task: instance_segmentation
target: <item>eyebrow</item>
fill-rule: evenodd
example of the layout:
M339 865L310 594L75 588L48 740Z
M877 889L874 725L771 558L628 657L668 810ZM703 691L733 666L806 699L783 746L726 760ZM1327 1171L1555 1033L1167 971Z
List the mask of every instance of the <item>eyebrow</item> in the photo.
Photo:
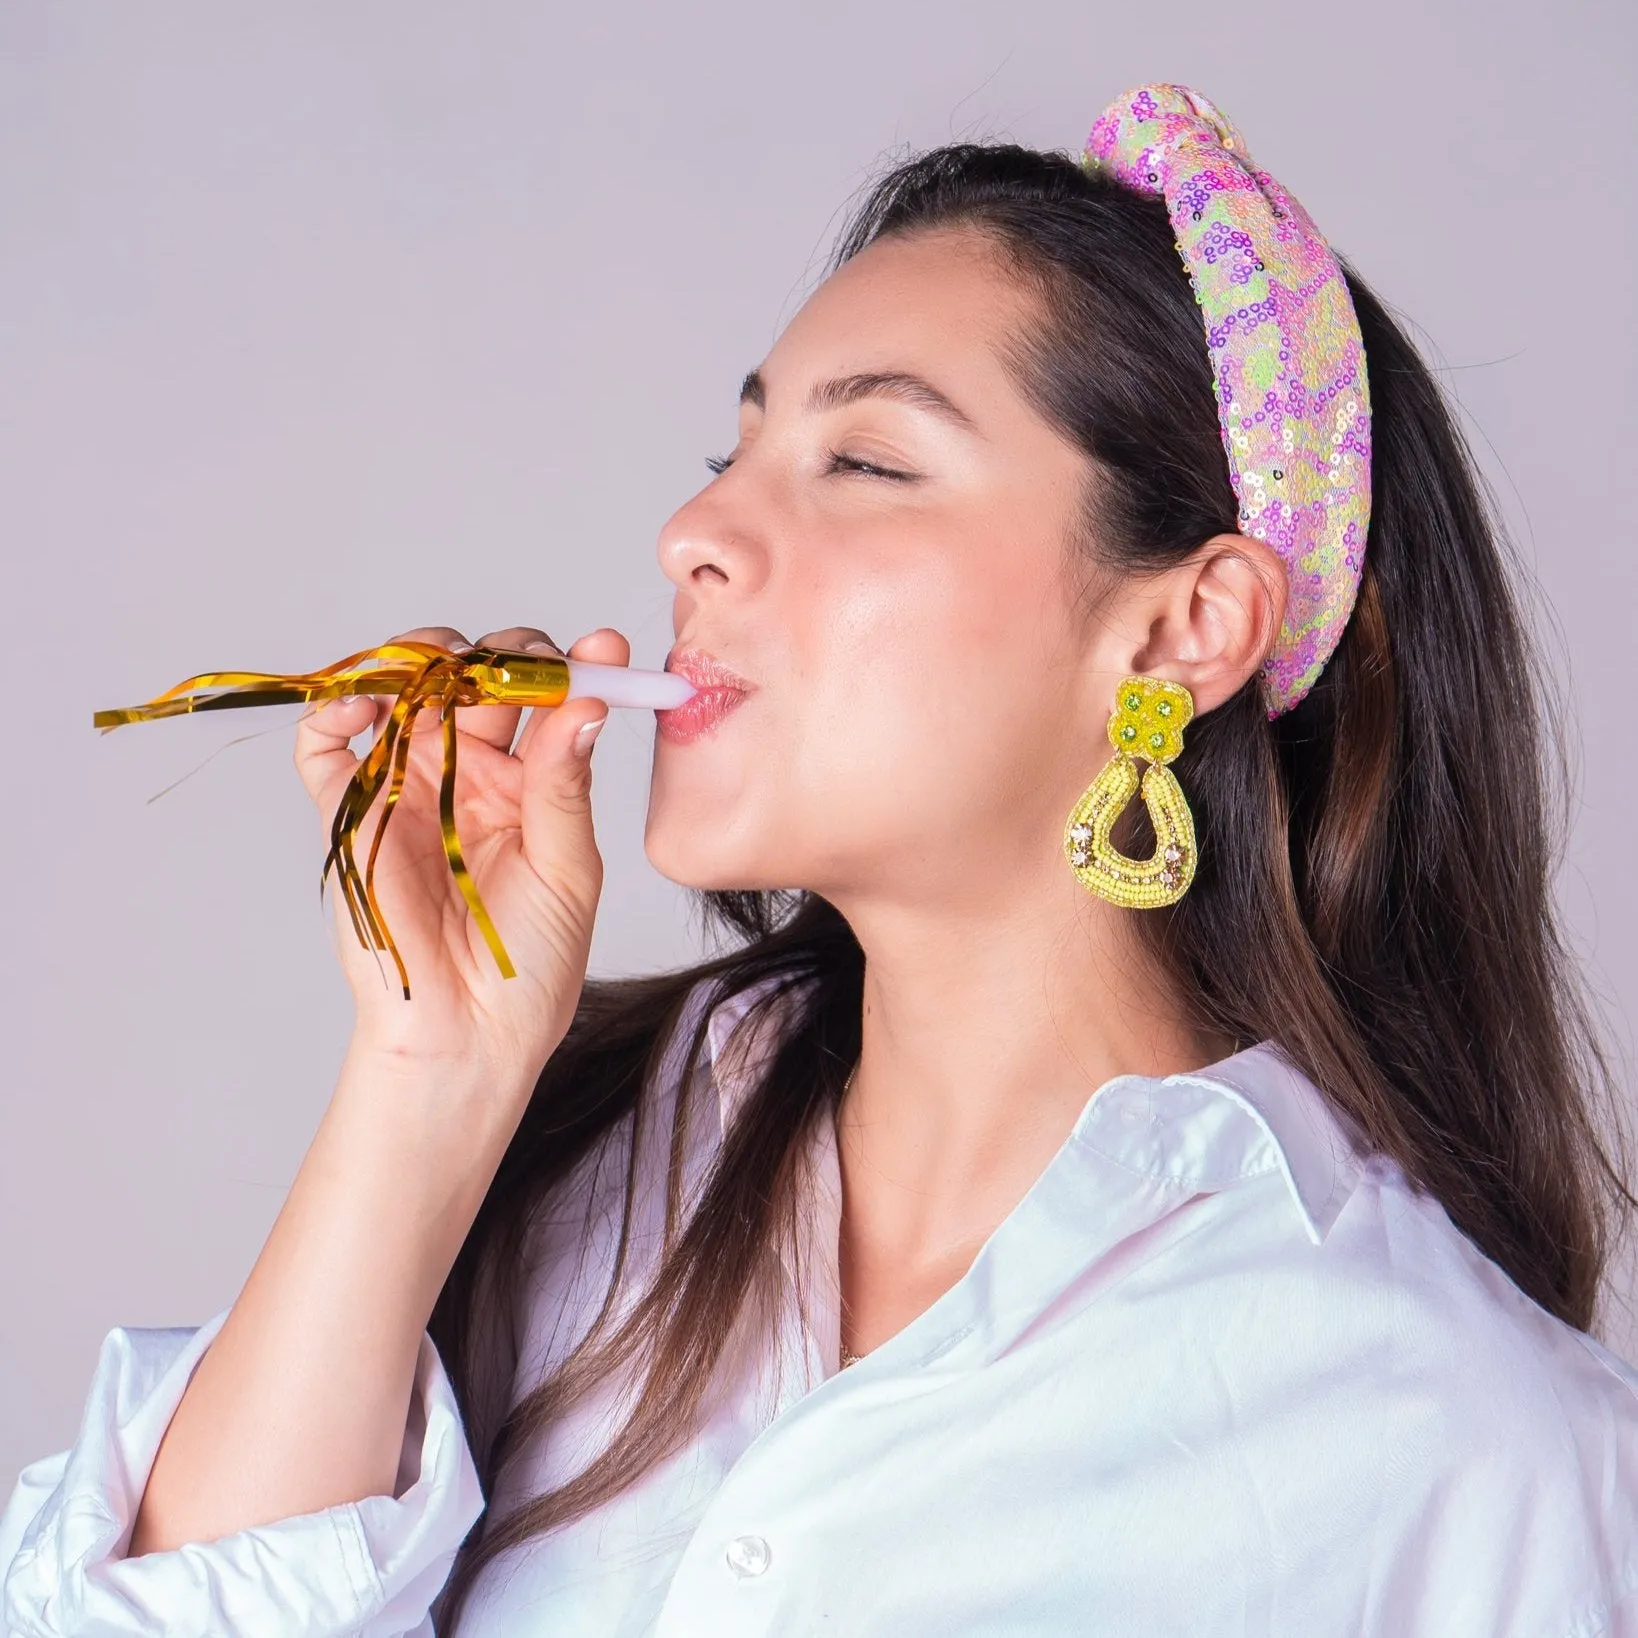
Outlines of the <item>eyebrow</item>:
M811 413L835 409L871 397L890 398L930 412L973 434L979 432L976 423L942 391L923 378L908 372L886 371L858 373L819 382L809 392L805 407ZM766 408L766 385L759 371L754 369L743 378L739 402L753 404L760 409Z

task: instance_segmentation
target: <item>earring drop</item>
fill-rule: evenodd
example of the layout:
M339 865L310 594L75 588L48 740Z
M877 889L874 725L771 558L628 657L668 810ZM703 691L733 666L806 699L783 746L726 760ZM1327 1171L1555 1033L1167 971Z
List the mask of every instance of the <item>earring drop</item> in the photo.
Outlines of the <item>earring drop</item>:
M1183 685L1157 678L1129 676L1121 680L1106 731L1115 752L1074 806L1066 822L1063 843L1066 857L1083 887L1125 908L1158 908L1180 900L1193 880L1197 855L1192 814L1176 777L1167 766L1182 750L1182 731L1195 711L1191 692ZM1135 794L1141 794L1158 838L1154 854L1147 860L1133 860L1116 849L1109 838L1116 821ZM1149 764L1140 781L1135 762L1140 757Z

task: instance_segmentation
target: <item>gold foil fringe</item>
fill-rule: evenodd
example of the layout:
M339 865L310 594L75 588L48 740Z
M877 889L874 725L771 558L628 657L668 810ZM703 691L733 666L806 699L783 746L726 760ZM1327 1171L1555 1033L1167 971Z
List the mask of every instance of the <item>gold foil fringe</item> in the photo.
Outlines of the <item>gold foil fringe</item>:
M143 705L94 712L94 727L107 731L124 724L210 710L328 700L348 695L395 696L386 722L338 801L320 881L321 902L332 868L361 945L391 953L406 1000L412 995L406 966L386 927L374 892L374 870L381 843L406 777L413 724L422 711L435 707L443 721L443 755L439 808L445 857L504 979L517 973L485 908L464 859L454 818L457 741L455 708L486 704L554 708L566 698L570 682L567 662L561 657L482 646L459 653L437 644L405 641L363 650L318 671L302 674L214 672L192 676ZM361 874L354 853L359 827L384 786L386 791L382 815Z

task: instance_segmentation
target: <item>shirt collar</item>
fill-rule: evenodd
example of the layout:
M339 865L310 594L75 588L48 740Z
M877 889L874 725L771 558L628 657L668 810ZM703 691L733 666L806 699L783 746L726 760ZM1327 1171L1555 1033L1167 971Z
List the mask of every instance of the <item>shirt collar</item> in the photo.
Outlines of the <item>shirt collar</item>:
M1119 1075L1104 1083L1090 1097L1064 1149L1083 1148L1153 1181L1193 1191L1215 1191L1276 1168L1311 1242L1321 1245L1358 1183L1364 1149L1357 1132L1270 1038L1199 1069L1165 1076ZM776 999L753 1028L737 1029L753 1006L782 980L771 974L714 1006L708 1025L710 1058L724 1132L776 1047L782 1025L803 986L799 984Z
M1154 1180L1211 1192L1276 1168L1312 1243L1322 1244L1359 1180L1364 1149L1357 1132L1270 1038L1200 1069L1157 1077L1123 1074L1095 1092L1073 1130L1076 1141Z

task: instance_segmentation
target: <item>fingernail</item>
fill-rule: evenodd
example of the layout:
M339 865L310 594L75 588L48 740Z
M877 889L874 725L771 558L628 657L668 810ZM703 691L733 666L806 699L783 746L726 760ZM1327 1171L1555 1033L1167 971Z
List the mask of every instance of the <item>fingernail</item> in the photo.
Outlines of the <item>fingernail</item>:
M549 640L532 640L525 645L525 651L529 652L553 654L562 654L563 652L559 646Z
M606 716L583 725L576 731L571 746L575 754L582 757L588 756L597 737L607 720Z

